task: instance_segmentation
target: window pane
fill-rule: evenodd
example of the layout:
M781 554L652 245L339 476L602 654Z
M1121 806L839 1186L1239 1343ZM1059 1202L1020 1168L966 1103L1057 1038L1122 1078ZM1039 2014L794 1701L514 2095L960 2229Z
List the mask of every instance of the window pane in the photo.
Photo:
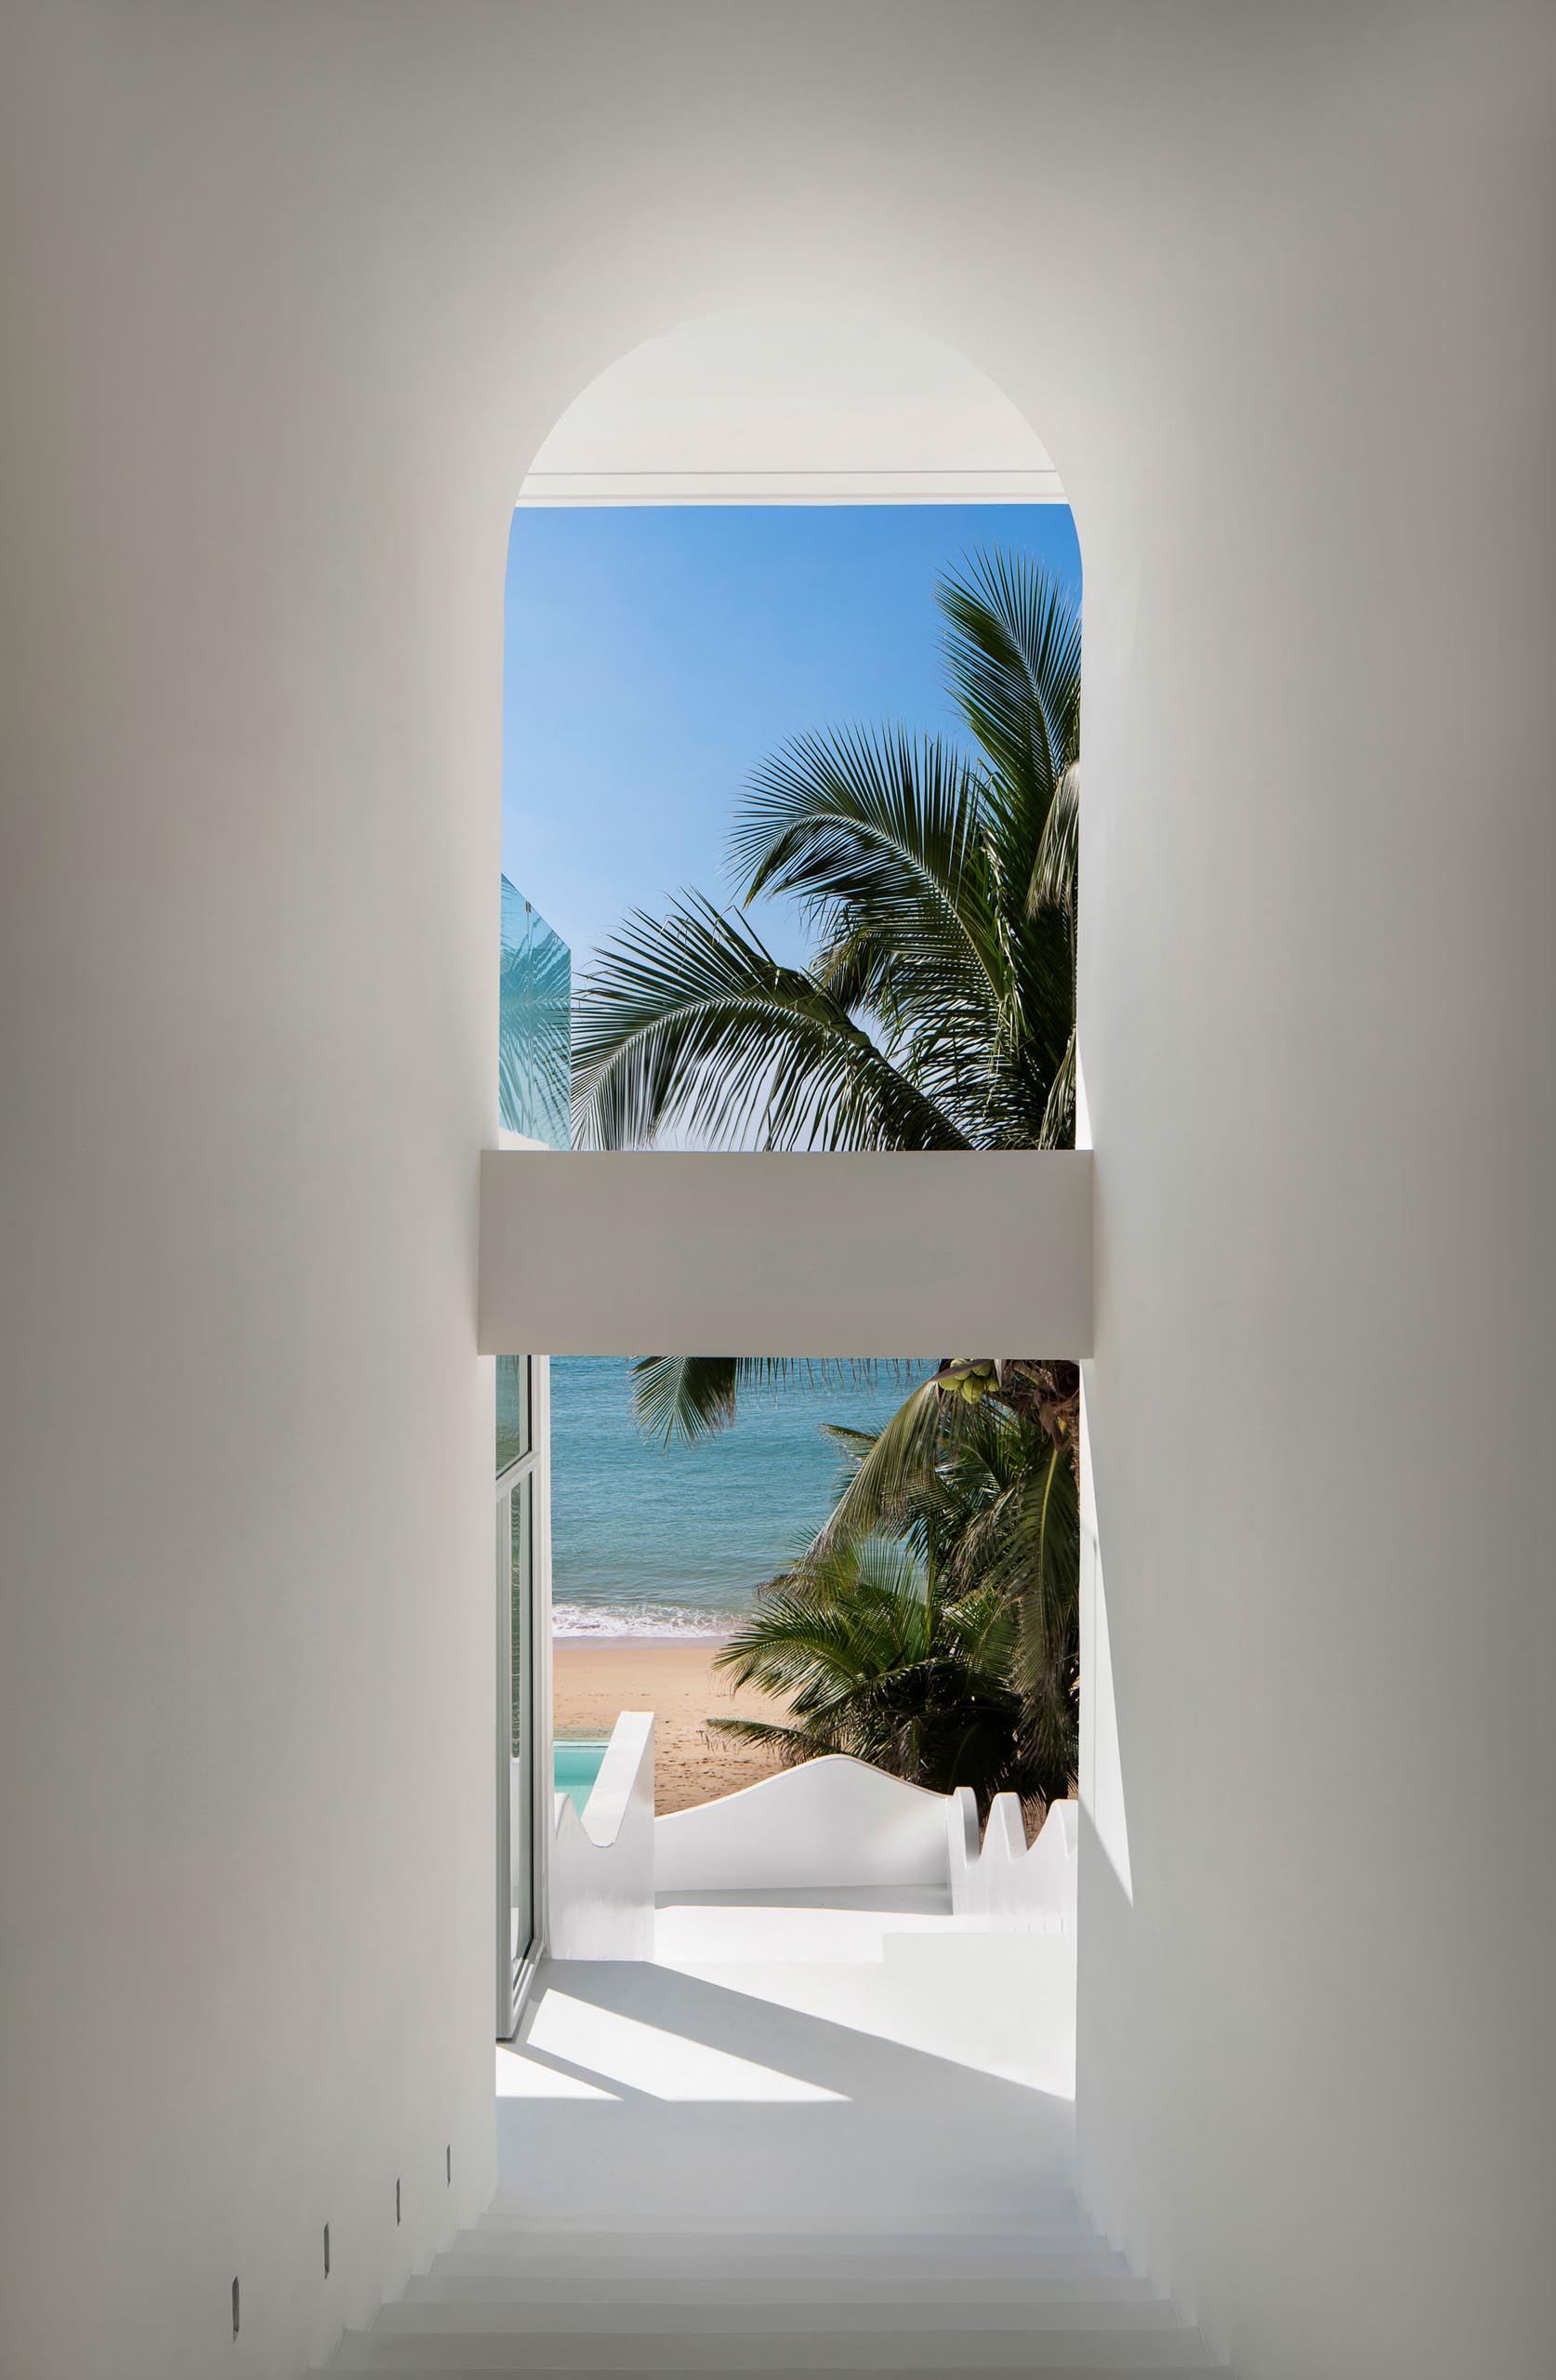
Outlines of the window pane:
M511 1500L512 1525L510 1597L512 1641L512 1711L511 1751L516 1757L520 1753L527 1730L526 1702L529 1682L529 1625L533 1563L532 1480L528 1475L516 1484Z
M510 1780L510 1823L511 1948L515 1962L527 1952L533 1935L534 1856L528 1759L533 1694L533 1479L528 1474L516 1483L510 1498L509 1621L511 1634Z
M495 1473L497 1476L531 1449L532 1439L531 1407L531 1359L526 1355L500 1355L496 1360L496 1429Z

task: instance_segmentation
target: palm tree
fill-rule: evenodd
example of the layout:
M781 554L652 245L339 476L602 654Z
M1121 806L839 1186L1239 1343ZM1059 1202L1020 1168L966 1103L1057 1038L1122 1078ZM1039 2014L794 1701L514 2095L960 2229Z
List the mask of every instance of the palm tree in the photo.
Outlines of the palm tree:
M731 910L687 892L660 919L634 914L580 987L574 1040L575 1140L603 1148L650 1145L673 1128L713 1146L914 1150L1063 1146L1074 1139L1080 621L1073 595L1030 560L998 552L977 557L939 585L948 679L974 748L891 727L798 737L757 772L737 816L730 848L741 905ZM653 1356L635 1367L639 1417L664 1438L697 1436L730 1421L741 1385L787 1375L785 1363L716 1356ZM773 958L743 911L753 900L776 894L795 900L814 939L808 965L789 968Z
M765 1585L750 1617L716 1658L738 1685L752 1685L789 1703L790 1724L725 1717L709 1720L710 1727L797 1762L825 1753L849 1753L928 1789L942 1792L969 1784L984 1809L995 1792L1009 1789L1029 1797L1036 1785L1022 1734L1021 1697L1011 1683L1017 1625L1008 1597L993 1580L957 1596L947 1593L934 1563L881 1535L815 1550Z
M1007 1676L1019 1697L1018 1734L1025 1797L1050 1801L1068 1792L1076 1774L1079 1666L1079 1507L1075 1441L1079 1369L1072 1365L984 1365L947 1364L909 1397L879 1433L828 1432L849 1458L850 1472L833 1510L803 1560L822 1569L857 1548L885 1540L903 1543L953 1601L987 1598L1011 1620Z

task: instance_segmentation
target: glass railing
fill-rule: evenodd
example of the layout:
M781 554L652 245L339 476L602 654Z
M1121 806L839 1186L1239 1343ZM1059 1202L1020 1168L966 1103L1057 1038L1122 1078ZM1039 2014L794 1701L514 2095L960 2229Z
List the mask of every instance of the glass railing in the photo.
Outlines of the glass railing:
M571 1101L571 952L533 906L505 877L501 888L501 964L499 996L499 1117L503 1130L560 1149L569 1146Z

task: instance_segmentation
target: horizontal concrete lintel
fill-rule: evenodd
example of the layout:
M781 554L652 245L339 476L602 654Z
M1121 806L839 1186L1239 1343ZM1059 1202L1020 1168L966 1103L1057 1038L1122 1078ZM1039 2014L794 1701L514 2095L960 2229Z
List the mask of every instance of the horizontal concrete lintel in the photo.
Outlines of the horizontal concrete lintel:
M532 472L522 483L518 500L520 509L582 509L593 507L848 505L1066 503L1068 499L1056 469L1014 466L1004 469L810 469L760 471L705 470Z
M1092 1351L1091 1152L810 1155L596 1154L503 1150L482 1153L478 1342L482 1353L922 1356L962 1354L1088 1356Z

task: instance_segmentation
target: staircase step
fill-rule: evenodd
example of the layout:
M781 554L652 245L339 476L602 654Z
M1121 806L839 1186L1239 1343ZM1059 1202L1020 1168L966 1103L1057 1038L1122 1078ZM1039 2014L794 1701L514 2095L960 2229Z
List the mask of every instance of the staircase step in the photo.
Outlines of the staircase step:
M748 2233L688 2228L673 2231L538 2231L507 2218L481 2217L461 2236L503 2243L507 2249L558 2266L587 2262L602 2268L620 2261L665 2263L735 2254L784 2258L801 2254L830 2263L846 2263L864 2255L885 2255L911 2265L982 2256L1010 2259L1035 2250L1056 2253L1078 2253L1098 2244L1099 2234L1082 2222L1029 2227L1018 2232L940 2231L915 2236L889 2230L845 2234L825 2228L811 2231L754 2230Z
M632 2215L596 2206L565 2215L542 2215L513 2202L494 2202L479 2219L495 2226L508 2226L541 2237L609 2236L616 2239L692 2237L737 2238L766 2236L773 2228L772 2214L758 2207L736 2219L714 2219L697 2205L678 2211L663 2200L651 2214ZM1087 2215L1072 2198L1022 2208L1018 2218L1006 2209L1001 2219L986 2222L964 2212L948 2212L943 2220L894 2221L889 2208L877 2221L834 2224L823 2211L810 2223L801 2212L801 2228L811 2234L853 2239L888 2236L911 2243L963 2235L1022 2240L1035 2229L1090 2228Z
M437 2258L429 2273L407 2283L406 2297L422 2302L513 2304L535 2309L586 2304L598 2308L620 2306L640 2311L692 2305L756 2309L801 2300L813 2307L888 2301L895 2305L933 2306L968 2302L969 2294L981 2304L1016 2306L1054 2302L1128 2302L1150 2295L1149 2284L1129 2275L1120 2260L1099 2257L1094 2270L1040 2269L996 2277L906 2273L830 2272L795 2277L767 2273L624 2277L613 2271L572 2280L501 2269L478 2269L451 2258Z
M513 2189L498 2189L484 2213L487 2219L511 2221L528 2229L553 2234L609 2232L623 2239L640 2232L660 2238L678 2231L720 2237L763 2234L770 2226L759 2214L736 2212L713 2217L693 2210L676 2215L662 2202L641 2214L623 2213L605 2219L599 2208L564 2210L538 2204ZM1023 2239L1034 2226L1075 2227L1088 2220L1073 2191L1052 2190L1022 2198L1018 2215L1008 2203L998 2223L989 2226L969 2223L965 2216L951 2216L947 2221L894 2223L888 2216L877 2222L840 2227L839 2236L858 2238L886 2233L908 2240L931 2240L945 2236L947 2228Z
M1178 2373L1213 2369L1198 2333L1180 2330L990 2329L947 2340L917 2328L853 2333L818 2328L781 2334L738 2331L627 2335L548 2334L532 2338L490 2330L436 2335L348 2333L334 2369L418 2375L489 2373L522 2374L525 2380L556 2380L572 2373L698 2373L702 2380L756 2373L791 2376L868 2372L941 2375L991 2373Z
M819 2308L803 2295L739 2309L725 2304L602 2304L590 2295L568 2304L508 2301L436 2294L405 2297L381 2310L371 2328L375 2338L483 2334L525 2336L538 2343L554 2336L580 2334L631 2338L673 2334L687 2340L729 2335L780 2337L790 2334L889 2332L902 2328L903 2308L879 2297ZM924 2332L1046 2331L1142 2330L1176 2327L1176 2316L1167 2301L1146 2295L1089 2300L1069 2293L1054 2300L1031 2299L1017 2309L966 2297L915 2306L915 2326Z
M1022 2287L1028 2281L1123 2275L1127 2269L1121 2259L1100 2248L995 2258L971 2256L955 2261L863 2257L842 2263L802 2257L690 2257L673 2263L655 2258L558 2264L543 2259L510 2257L481 2248L455 2248L437 2260L434 2270L510 2280L554 2296L576 2294L608 2280L622 2286L623 2294L646 2285L697 2292L709 2282L778 2286L785 2294L841 2281L890 2294L900 2286L925 2285L928 2294Z
M707 2256L667 2265L660 2258L560 2267L537 2259L519 2259L481 2246L456 2246L433 2261L432 2273L502 2280L521 2288L555 2296L604 2288L624 2296L646 2291L666 2296L717 2286L747 2293L775 2286L784 2292L874 2289L933 2295L954 2291L1020 2292L1029 2282L1092 2278L1128 2278L1123 2258L1101 2246L1064 2254L1041 2251L998 2259L970 2258L952 2264L931 2264L922 2260L861 2257L847 2264L819 2264L815 2259Z

